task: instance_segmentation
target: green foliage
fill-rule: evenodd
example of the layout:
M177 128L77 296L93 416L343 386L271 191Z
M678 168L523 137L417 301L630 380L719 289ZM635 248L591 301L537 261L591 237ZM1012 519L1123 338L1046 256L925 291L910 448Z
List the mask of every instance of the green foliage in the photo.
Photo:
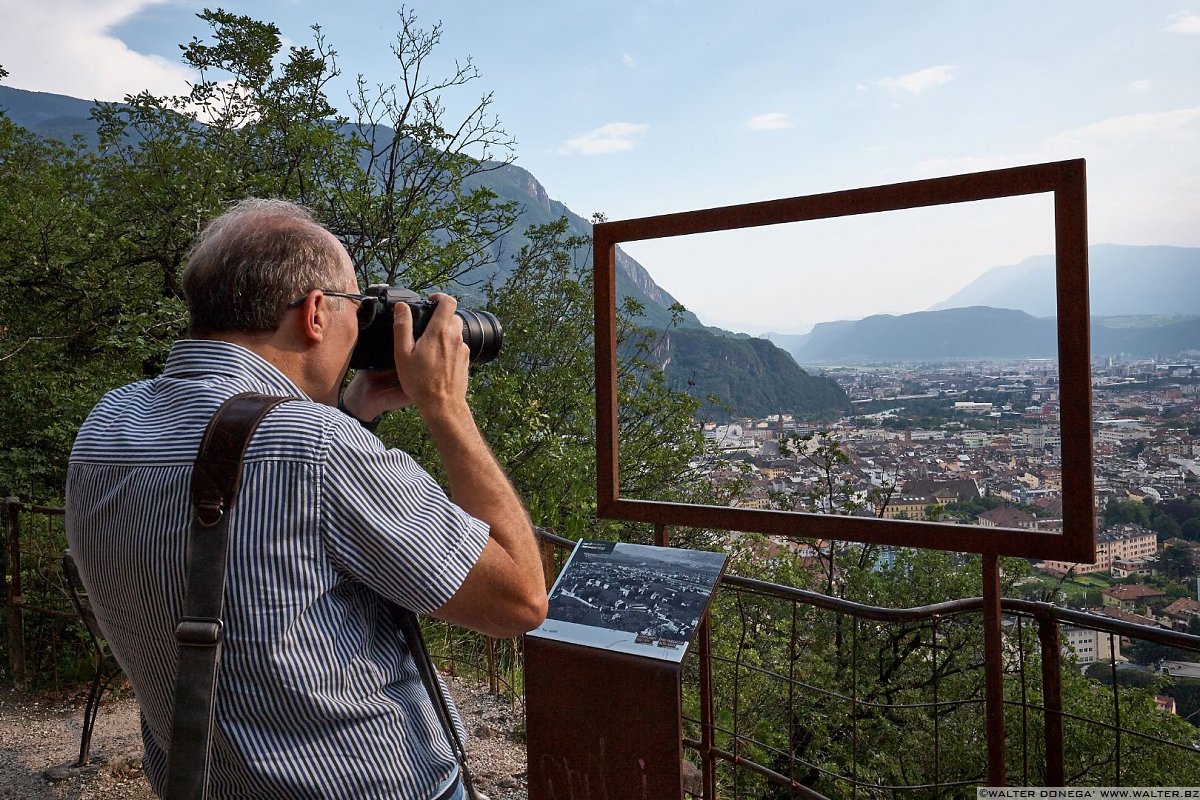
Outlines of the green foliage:
M1158 533L1162 538L1182 537L1200 541L1200 496L1193 494L1185 498L1177 498L1159 503L1148 498L1141 502L1111 498L1106 504L1104 514L1104 527L1113 527L1125 524L1136 524Z
M1146 664L1154 664L1162 660L1169 660L1187 662L1195 662L1200 661L1200 654L1184 649L1143 640L1134 640L1128 650L1127 655L1137 663Z
M60 499L70 442L84 415L105 390L160 372L171 343L185 333L180 273L190 243L202 224L233 201L249 196L280 197L306 203L347 244L364 281L405 281L418 288L450 285L493 257L491 246L511 225L517 210L484 189L463 189L466 180L507 160L508 139L489 114L490 96L482 97L461 120L447 120L439 97L475 79L468 61L445 80L428 79L420 66L440 41L440 30L422 31L411 13L403 14L395 47L401 83L369 90L361 83L353 119L338 115L326 97L326 87L337 74L336 53L314 26L314 45L284 48L277 26L219 10L198 14L210 33L182 47L183 60L201 75L187 95L163 98L144 92L93 110L99 134L99 151L37 139L0 115L0 427L6 446L0 457L0 491L39 502Z
M590 314L590 273L581 259L587 241L568 235L566 220L526 231L528 241L516 258L514 270L504 284L487 286L488 307L505 325L505 345L499 359L476 373L471 400L488 438L523 496L530 498L530 512L535 522L571 537L596 534L594 430L595 397Z
M1121 500L1112 497L1106 504L1104 512L1104 527L1111 527L1124 524L1136 524L1148 528L1150 521L1149 509L1146 504L1130 500Z
M873 488L865 493L859 491L857 479L849 469L851 462L850 454L834 434L827 430L814 434L786 433L779 441L780 457L793 457L817 471L820 477L820 484L810 492L788 493L777 498L778 506L784 510L805 510L820 513L834 513L846 515L855 515L873 508L879 511L895 486Z
M1114 682L1114 670L1111 662L1098 662L1089 665L1084 671L1085 676L1107 686L1111 686L1115 683L1120 686L1147 689L1160 690L1169 682L1151 672L1143 671L1139 669L1121 669L1115 670L1116 677Z
M681 388L687 387L690 393L701 399L711 395L737 405L738 414L759 417L780 413L797 413L813 416L824 414L834 416L850 408L849 400L839 385L830 378L813 376L801 369L787 354L764 339L718 337L706 330L680 329L670 333L658 358L659 363L665 363L667 376L672 385ZM707 402L703 408L704 419L722 419L728 416L721 407Z
M569 234L567 219L526 230L526 243L515 258L513 270L503 284L491 283L486 287L487 309L499 316L505 329L505 343L499 358L476 371L472 381L471 403L484 433L527 503L534 522L566 536L609 536L624 528L627 537L639 538L636 529L603 523L595 518L596 454L592 273L587 258L589 241ZM661 373L645 360L660 335L637 327L638 308L628 303L618 312L619 361L618 365L620 476L622 495L671 500L704 497L709 488L688 466L704 452L704 440L693 418L698 403L686 394L669 390ZM400 414L379 429L386 440L431 460L437 460L414 414Z
M1164 548L1158 556L1158 565L1162 575L1173 582L1185 580L1191 577L1195 571L1190 556L1190 548L1177 545Z
M888 622L858 619L748 591L719 594L713 613L720 622L713 630L715 703L719 716L718 744L832 796L893 797L891 790L872 790L872 786L907 786L960 781L972 787L986 781L988 748L984 708L983 633L980 613L950 614L926 621ZM1193 785L1200 762L1191 745L1197 734L1191 723L1156 710L1153 696L1178 689L1158 675L1118 670L1121 687L1114 701L1108 664L1083 674L1070 657L1061 666L1068 785ZM956 598L978 596L982 589L979 557L898 548L882 560L876 547L849 545L834 552L842 597L882 608L910 608ZM1042 700L1042 669L1036 622L1007 617L1004 632L1004 687L1009 779L1015 785L1045 785L1045 747L1038 708ZM804 586L825 580L822 572L784 553L768 561L755 558L765 543L746 536L733 554L743 569L751 564L763 579ZM1002 562L1002 594L1011 597L1030 574L1029 564L1019 558ZM790 795L741 770L738 796L785 797ZM851 791L850 777L861 782L856 793Z
M1191 721L1195 724L1196 717L1200 712L1200 680L1184 678L1180 678L1170 682L1162 689L1162 693L1172 697L1176 702L1176 712L1181 718Z
M1062 674L1063 711L1088 721L1067 717L1064 722L1064 734L1066 777L1069 785L1114 786L1193 786L1200 780L1200 760L1189 745L1196 737L1196 729L1182 718L1156 711L1154 705L1155 687L1138 688L1128 687L1121 690L1115 704L1110 690L1074 669L1064 669ZM1125 733L1118 740L1105 725L1115 725L1118 720ZM1164 739L1184 746L1172 746L1155 740Z
M965 501L947 503L944 512L952 518L967 522L973 522L978 515L995 508L1001 507L1006 504L1004 500L997 496L987 496Z
M98 215L91 190L97 162L81 148L37 139L0 115L0 418L0 493L41 500L60 498L66 458L77 425L93 402L114 359L137 347L136 341L116 348L112 343L112 325L123 323L127 287L119 268L103 260L109 245L96 229ZM97 283L118 282L114 292L97 291Z

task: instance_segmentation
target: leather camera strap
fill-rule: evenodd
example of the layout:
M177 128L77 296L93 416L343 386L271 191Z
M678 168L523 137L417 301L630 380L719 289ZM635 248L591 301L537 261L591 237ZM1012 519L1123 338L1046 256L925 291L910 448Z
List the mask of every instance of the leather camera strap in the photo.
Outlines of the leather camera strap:
M222 617L230 514L240 487L244 454L256 428L270 410L291 398L245 393L229 398L217 411L205 431L193 470L191 485L193 512L187 550L187 582L183 617L179 621L176 632L179 651L171 738L168 755L165 800L204 800L207 790L214 706L223 632Z
M436 671L426 645L419 621L415 613L400 606L394 606L399 620L401 629L409 646L423 682L433 704L435 712L445 731L449 743L455 754L466 796L470 800L487 800L486 796L479 793L469 770L464 743L453 720L443 688L436 676Z
M187 581L184 610L176 631L179 652L171 736L168 754L165 800L205 800L207 791L214 710L223 631L222 615L227 558L229 517L240 487L245 452L258 425L274 407L293 398L244 393L227 399L209 421L194 465L191 486L193 513L187 552ZM468 769L465 749L450 714L448 704L436 675L415 613L396 605L402 629L435 710L455 754L468 799L486 800L475 788Z

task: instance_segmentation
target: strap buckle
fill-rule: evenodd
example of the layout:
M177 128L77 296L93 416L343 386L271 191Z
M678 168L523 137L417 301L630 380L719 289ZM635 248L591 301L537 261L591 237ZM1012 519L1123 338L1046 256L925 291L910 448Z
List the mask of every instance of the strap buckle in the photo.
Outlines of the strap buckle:
M200 617L181 617L176 629L175 638L180 646L213 647L220 643L223 637L223 622L220 618Z
M224 516L225 512L224 503L218 502L216 503L195 503L195 521L203 528L211 528L220 523Z

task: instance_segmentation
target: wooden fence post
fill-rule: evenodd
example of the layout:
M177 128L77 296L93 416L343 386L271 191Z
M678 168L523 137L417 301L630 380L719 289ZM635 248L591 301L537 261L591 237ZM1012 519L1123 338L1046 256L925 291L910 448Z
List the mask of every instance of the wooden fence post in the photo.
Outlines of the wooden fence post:
M6 551L8 557L5 571L9 665L13 682L20 687L25 685L25 659L22 606L20 528L20 512L23 507L18 497L9 497L4 500L6 514L8 538Z

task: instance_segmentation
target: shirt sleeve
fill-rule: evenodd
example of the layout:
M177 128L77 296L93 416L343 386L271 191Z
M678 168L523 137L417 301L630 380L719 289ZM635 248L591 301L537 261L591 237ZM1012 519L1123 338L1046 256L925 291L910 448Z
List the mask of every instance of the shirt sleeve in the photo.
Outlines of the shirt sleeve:
M405 452L387 447L348 418L334 422L328 458L322 477L322 524L326 547L337 565L380 594L415 612L428 613L442 607L455 593L481 555L489 537L489 526L452 503L435 480Z

